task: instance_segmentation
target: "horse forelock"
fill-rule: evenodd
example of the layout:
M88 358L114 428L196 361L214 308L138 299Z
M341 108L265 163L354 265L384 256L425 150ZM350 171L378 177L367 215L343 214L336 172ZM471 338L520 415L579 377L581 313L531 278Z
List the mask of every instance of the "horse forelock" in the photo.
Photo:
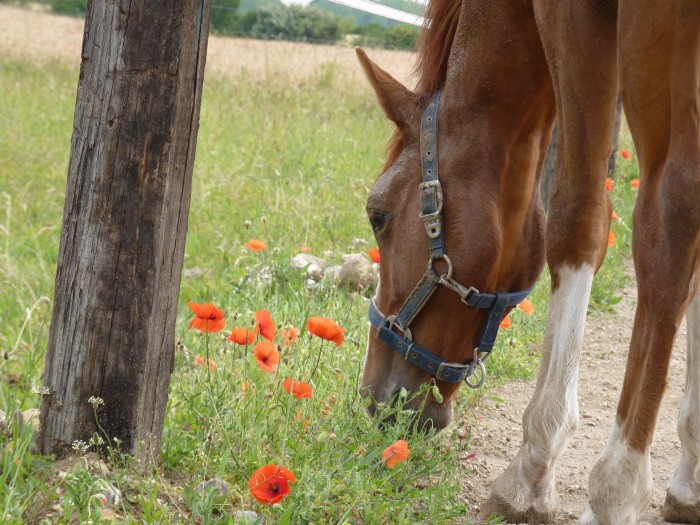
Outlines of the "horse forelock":
M418 44L418 58L414 72L418 79L416 91L426 101L445 83L448 60L457 29L462 2L454 0L431 0L426 9L425 18L426 24L421 31Z

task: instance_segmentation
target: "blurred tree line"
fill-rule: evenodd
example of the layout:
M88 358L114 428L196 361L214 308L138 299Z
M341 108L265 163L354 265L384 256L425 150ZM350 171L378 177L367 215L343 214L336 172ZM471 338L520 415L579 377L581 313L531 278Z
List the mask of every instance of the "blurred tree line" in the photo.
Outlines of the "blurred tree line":
M358 12L358 17L340 16L331 10L311 6L285 5L279 0L212 0L211 31L216 34L244 37L325 43L345 42L349 44L370 47L380 47L392 49L414 49L419 29L415 27L403 24L397 24L375 17L373 22L365 24L369 20L364 13ZM77 16L85 16L87 0L39 0L52 11L58 14ZM35 3L28 0L0 0L0 3L22 4ZM359 21L365 22L360 26Z

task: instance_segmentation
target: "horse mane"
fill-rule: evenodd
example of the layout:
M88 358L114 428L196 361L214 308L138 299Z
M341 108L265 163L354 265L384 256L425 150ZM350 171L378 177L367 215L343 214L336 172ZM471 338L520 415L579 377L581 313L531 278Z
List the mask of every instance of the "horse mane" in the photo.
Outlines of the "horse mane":
M418 57L413 74L417 79L416 93L420 96L422 108L434 93L445 84L448 59L456 32L462 2L455 0L430 0L425 13L425 23L421 30L418 41ZM387 157L384 167L384 171L393 164L405 145L404 135L397 127L387 147Z

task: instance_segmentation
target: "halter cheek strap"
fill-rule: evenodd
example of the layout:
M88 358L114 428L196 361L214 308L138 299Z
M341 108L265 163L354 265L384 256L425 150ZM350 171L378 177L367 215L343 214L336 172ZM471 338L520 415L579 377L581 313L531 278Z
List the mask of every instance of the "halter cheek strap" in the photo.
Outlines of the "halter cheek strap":
M464 364L448 362L413 341L409 326L438 287L442 285L457 293L464 305L489 311L477 345L475 355L488 356L493 349L500 324L506 309L517 305L529 295L532 289L515 292L497 293L481 293L473 287L465 287L452 278L453 264L445 250L441 216L443 201L442 189L438 179L437 146L437 117L441 92L438 90L424 111L421 122L420 139L422 172L423 180L419 187L422 207L421 215L429 241L430 257L427 270L396 315L386 316L379 311L374 297L369 306L369 321L376 330L378 339L400 354L403 358L442 381L456 384L464 380L470 387L477 388L483 383L485 369L480 356ZM483 374L477 383L470 382L468 378L473 375L478 366ZM447 266L446 272L441 274L436 271L434 264L442 260Z

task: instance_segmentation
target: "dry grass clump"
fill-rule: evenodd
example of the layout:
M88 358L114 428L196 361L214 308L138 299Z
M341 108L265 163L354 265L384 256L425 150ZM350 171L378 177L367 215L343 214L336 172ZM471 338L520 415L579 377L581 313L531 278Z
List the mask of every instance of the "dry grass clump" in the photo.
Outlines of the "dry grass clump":
M367 85L352 47L277 41L269 41L212 36L209 41L207 64L207 73L211 76L232 78L244 76L251 80L277 84L300 83L317 79L332 69L335 82L345 85L363 87ZM40 63L56 60L79 64L83 33L83 20L4 5L0 5L0 26L3 30L0 34L0 56L25 59ZM411 84L410 77L414 62L414 56L411 52L382 50L371 50L371 57L403 82Z

